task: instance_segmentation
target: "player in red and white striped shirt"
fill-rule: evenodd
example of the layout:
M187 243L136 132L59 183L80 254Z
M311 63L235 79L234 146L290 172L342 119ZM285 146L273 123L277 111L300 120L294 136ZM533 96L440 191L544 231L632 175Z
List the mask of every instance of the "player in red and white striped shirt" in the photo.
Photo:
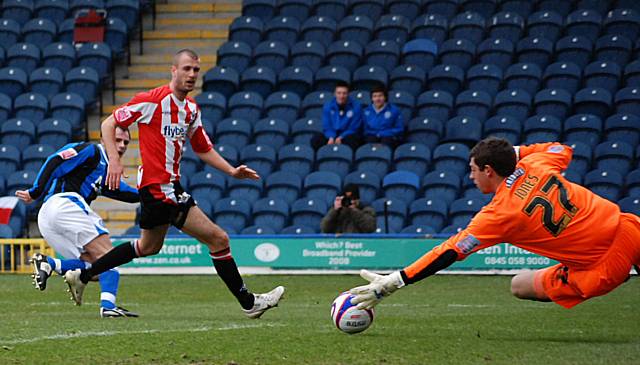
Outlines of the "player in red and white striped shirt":
M81 303L84 286L91 277L114 267L130 262L133 258L154 255L161 250L170 223L208 246L213 263L218 274L240 303L248 317L257 318L270 308L275 307L284 292L284 288L280 286L265 294L252 294L245 286L230 251L229 239L225 231L210 220L196 205L191 196L184 191L180 184L180 164L182 147L186 138L189 138L194 151L204 162L236 178L260 179L256 172L244 165L233 167L215 151L203 128L200 111L194 100L187 94L194 89L200 69L199 58L195 52L185 49L176 53L171 69L172 77L170 84L134 96L128 103L114 111L113 115L103 121L101 128L109 160L106 184L110 189L117 189L124 170L115 148L115 127L127 127L134 123L138 123L142 164L138 173L138 186L142 210L140 220L141 238L130 243L119 245L94 263L90 269L70 271L65 275L75 301Z

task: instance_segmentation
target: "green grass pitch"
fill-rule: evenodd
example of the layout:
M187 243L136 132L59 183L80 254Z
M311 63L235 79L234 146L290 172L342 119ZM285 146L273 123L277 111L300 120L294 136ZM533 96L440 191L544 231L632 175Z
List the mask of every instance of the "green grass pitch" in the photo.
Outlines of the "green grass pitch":
M98 313L98 285L92 283L85 293L86 303L79 307L72 306L64 291L66 287L60 277L51 277L46 293L31 288L29 276L0 275L0 364L335 364L640 364L640 278L635 277L607 296L591 300L569 311L554 304L516 300L509 293L510 277L439 275L399 291L376 308L376 318L371 328L361 334L349 335L339 332L330 321L330 303L339 292L364 282L356 276L246 276L246 282L254 291L266 291L278 283L287 286L286 298L279 307L255 321L245 318L219 278L212 276L123 276L118 300L120 304L141 314L138 319L100 319Z

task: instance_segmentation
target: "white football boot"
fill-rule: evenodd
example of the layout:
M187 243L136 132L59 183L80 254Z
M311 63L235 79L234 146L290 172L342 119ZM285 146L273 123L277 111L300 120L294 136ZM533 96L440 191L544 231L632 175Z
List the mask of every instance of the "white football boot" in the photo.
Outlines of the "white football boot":
M268 292L263 294L254 294L254 306L250 309L243 309L246 316L252 319L257 319L268 310L277 306L283 295L286 289L282 286L279 286L274 289Z
M81 272L80 268L75 270L70 270L65 273L64 278L65 282L69 287L68 291L71 295L71 298L79 307L82 303L82 298L83 294L86 284L81 281L80 276Z

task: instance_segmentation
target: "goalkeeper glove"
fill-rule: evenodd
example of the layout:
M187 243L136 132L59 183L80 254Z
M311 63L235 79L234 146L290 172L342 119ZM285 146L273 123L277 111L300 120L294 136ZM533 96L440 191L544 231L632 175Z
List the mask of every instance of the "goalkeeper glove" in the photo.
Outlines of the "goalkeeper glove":
M384 297L389 295L398 289L404 286L405 284L401 276L400 271L396 271L388 275L381 275L373 273L367 270L361 270L360 274L362 278L370 282L369 284L353 288L349 292L355 296L351 301L352 304L357 304L357 309L370 309L377 305Z

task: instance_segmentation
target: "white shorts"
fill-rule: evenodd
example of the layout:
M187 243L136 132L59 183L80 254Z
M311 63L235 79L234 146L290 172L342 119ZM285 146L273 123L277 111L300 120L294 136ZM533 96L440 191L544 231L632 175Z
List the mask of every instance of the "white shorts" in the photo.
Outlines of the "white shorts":
M65 258L79 258L84 251L84 246L100 235L109 233L99 215L94 212L78 193L60 193L52 196L43 204L38 215L38 224L41 234L45 240L57 253Z

